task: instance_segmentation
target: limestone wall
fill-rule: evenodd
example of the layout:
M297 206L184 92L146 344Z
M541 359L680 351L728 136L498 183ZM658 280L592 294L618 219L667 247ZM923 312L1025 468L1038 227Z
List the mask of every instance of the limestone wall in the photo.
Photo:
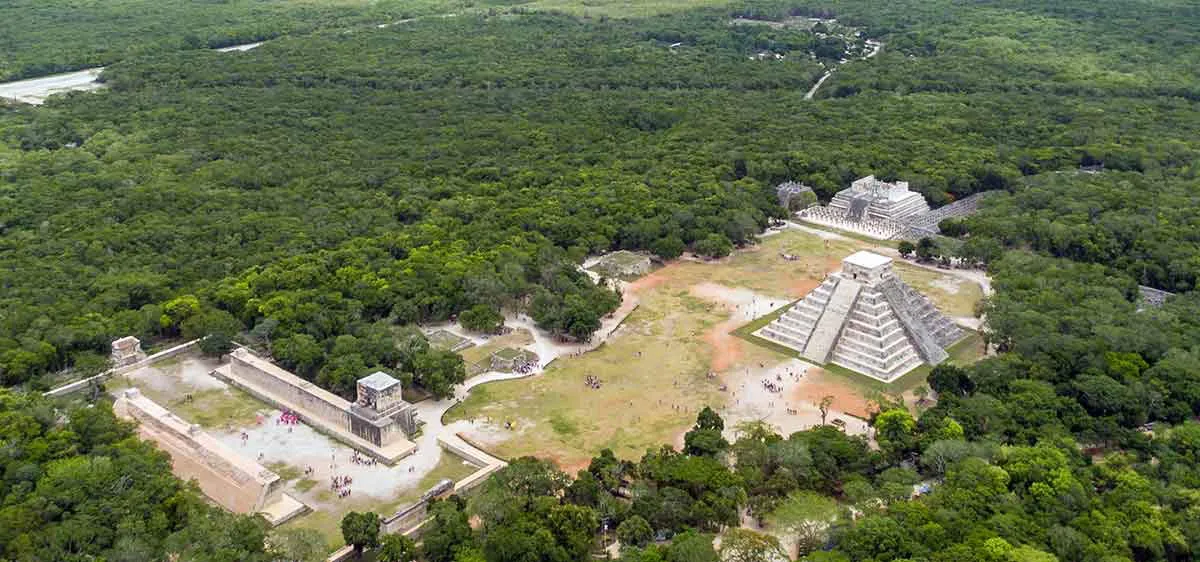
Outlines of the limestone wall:
M348 429L350 425L350 402L278 367L266 360L253 355L250 351L243 348L230 353L230 365L234 374L268 391L276 394L312 414L318 416L340 428Z
M111 377L128 373L152 364L191 351L201 340L196 339L149 356L135 363L111 369L95 376L58 387L44 393L45 396L54 397L66 395L89 388L94 384L99 384Z
M135 389L125 391L113 405L114 413L123 418L137 421L140 438L154 442L171 457L173 473L184 480L195 479L206 496L230 511L241 514L257 513L267 504L277 500L281 489L279 477L257 463L242 457L219 441L140 394Z

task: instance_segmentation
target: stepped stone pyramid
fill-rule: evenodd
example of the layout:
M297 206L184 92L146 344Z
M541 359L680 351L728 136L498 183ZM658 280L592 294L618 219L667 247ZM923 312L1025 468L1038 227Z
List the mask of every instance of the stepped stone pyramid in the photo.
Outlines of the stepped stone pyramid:
M773 322L757 331L756 335L800 352L803 358L822 365L832 363L886 382L892 381L923 363L936 365L948 357L945 349L964 335L961 329L940 313L929 299L904 283L893 271L891 258L865 251L860 251L844 258L842 271L832 274L816 288Z

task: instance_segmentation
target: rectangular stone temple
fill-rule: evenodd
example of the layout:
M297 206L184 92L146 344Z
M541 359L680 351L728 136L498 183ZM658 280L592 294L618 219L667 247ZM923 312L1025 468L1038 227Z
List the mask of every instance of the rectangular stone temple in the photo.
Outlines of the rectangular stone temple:
M818 364L832 363L885 382L892 381L923 363L935 365L949 357L944 349L964 336L962 330L941 314L930 300L907 285L894 274L891 258L864 250L844 258L841 272L833 273L816 288L771 323L757 331L756 335L797 351L803 358Z
M902 222L915 215L927 212L931 209L921 194L910 191L908 182L899 181L894 183L884 182L872 175L853 181L850 187L835 194L829 206L834 213L843 213L847 220L861 221L868 219Z
M357 401L351 406L350 427L353 434L378 446L386 446L417 431L415 407L402 399L402 387L400 381L383 372L376 372L357 381Z

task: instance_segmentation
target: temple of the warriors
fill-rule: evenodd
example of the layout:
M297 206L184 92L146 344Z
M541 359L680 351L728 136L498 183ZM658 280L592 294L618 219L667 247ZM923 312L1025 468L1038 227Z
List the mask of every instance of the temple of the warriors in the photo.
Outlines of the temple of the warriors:
M850 187L835 194L829 206L834 212L842 213L847 220L860 221L867 219L902 222L915 215L928 212L930 208L921 194L909 190L908 183L902 181L891 183L882 181L871 175L852 182Z
M923 363L935 365L949 357L945 349L964 335L961 329L939 312L930 300L907 285L894 274L891 258L865 251L860 251L845 258L841 272L832 273L817 287L773 322L757 331L756 335L800 352L803 358L821 365L832 363L886 382L892 381Z

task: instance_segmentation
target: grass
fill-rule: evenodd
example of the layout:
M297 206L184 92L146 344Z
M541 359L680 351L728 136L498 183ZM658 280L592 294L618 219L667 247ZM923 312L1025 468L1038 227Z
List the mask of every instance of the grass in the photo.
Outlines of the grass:
M349 511L374 512L383 517L390 516L401 508L418 501L422 494L444 478L448 478L457 482L475 472L479 467L467 464L462 458L444 450L440 462L414 486L402 491L394 497L386 500L370 499L336 500L328 489L324 489L314 494L305 494L306 497L313 497L322 504L317 510L286 523L283 528L304 528L318 530L327 539L330 552L344 545L339 524L342 518ZM293 484L291 488L301 492L307 492L315 486L315 481L304 479Z
M451 350L468 341L467 338L462 337L445 330L439 330L430 334L427 338L431 346L437 348L445 350Z
M277 461L266 464L266 467L280 477L283 481L290 481L298 479L303 474L302 470L285 462Z
M511 348L504 348L495 352L494 355L499 358L505 360L513 360L524 355L524 351L519 349Z
M974 316L975 306L983 297L982 289L977 283L944 273L919 267L900 261L895 261L894 268L907 284L933 300L944 314L957 317L967 317Z
M496 352L508 348L519 348L533 343L532 335L525 329L517 329L507 334L490 338L487 343L462 350L460 354L467 364L476 364L490 360L491 355Z
M309 478L305 478L298 481L293 485L294 489L295 489L303 493L310 491L317 483L317 481Z
M714 368L714 346L706 337L729 338L728 312L712 301L690 294L692 286L707 283L746 288L786 303L809 289L842 257L859 246L845 241L825 241L809 233L788 231L765 238L758 246L716 263L676 262L649 275L645 281L662 284L641 290L637 309L625 320L621 335L581 357L560 357L539 376L521 380L494 382L474 389L468 399L445 414L446 424L461 419L489 419L499 425L512 420L518 436L488 447L504 459L530 454L554 459L568 470L586 462L599 450L607 447L623 458L637 458L649 448L675 442L694 422L697 411L704 405L721 405L728 397L717 390L718 383L705 375ZM771 352L754 346L738 346L740 354L730 369L773 359ZM583 383L587 374L600 378L601 389L588 389ZM782 260L780 252L801 256L797 261Z
M136 386L143 395L191 423L197 424L207 429L220 429L225 430L252 424L256 421L259 412L269 411L271 407L248 394L235 388L195 390L189 391L189 387L181 385L168 390L149 384L141 384L125 375L111 378L104 385L110 393ZM179 360L174 359L155 364L153 368L161 370L179 364ZM189 401L185 398L188 393L193 398Z
M721 381L706 378L708 371L730 372L799 355L790 349L752 336L752 332L773 320L782 310L741 326L731 325L729 309L692 291L706 284L748 289L761 296L778 299L774 305L791 302L807 293L829 272L839 268L842 257L869 246L856 240L829 240L795 229L763 238L760 244L712 264L677 260L640 280L638 308L626 319L619 335L586 355L558 357L540 376L491 383L475 388L467 400L446 412L444 422L473 419L501 426L508 420L514 424L513 434L501 440L479 436L476 440L502 459L530 455L553 459L570 472L584 464L600 449L609 448L622 458L636 459L649 448L676 442L695 421L696 412L704 405L720 406L729 396L716 390ZM831 366L831 375L844 379L861 395L870 399L882 393L898 394L924 381L925 374L916 373L890 385ZM590 389L583 384L587 374L601 379L601 389ZM718 367L718 350L733 359ZM782 253L798 256L794 262L781 258Z
M181 417L206 428L229 429L254 424L259 411L269 411L271 407L242 391L234 388L199 391L192 394L192 401L176 400L164 406Z

